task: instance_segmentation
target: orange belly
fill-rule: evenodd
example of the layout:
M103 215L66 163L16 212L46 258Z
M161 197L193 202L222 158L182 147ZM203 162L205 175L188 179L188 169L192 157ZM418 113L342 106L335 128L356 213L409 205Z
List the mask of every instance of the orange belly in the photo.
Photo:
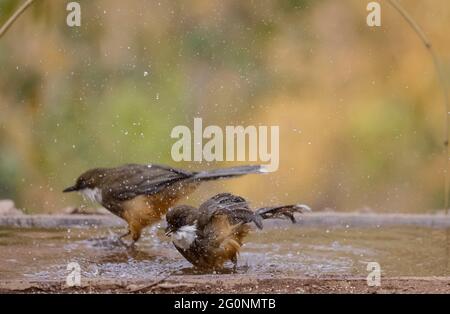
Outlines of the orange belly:
M142 229L148 226L159 222L162 218L173 205L182 198L194 191L198 184L194 183L195 184L177 184L168 188L161 192L154 195L140 195L132 199L122 203L123 212L122 213L122 218L128 222L130 231L133 239L135 242L139 239Z

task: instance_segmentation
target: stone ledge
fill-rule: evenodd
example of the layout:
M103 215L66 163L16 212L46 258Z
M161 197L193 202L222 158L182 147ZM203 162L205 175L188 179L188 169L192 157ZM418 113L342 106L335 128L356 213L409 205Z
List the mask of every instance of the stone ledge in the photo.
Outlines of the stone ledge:
M402 277L382 278L381 287L367 287L367 278L319 277L266 276L240 275L209 275L180 276L176 275L168 277L155 278L150 280L93 279L83 281L81 287L67 287L64 281L28 281L24 280L14 281L6 281L0 280L0 293L182 293L186 294L193 293L317 293L411 293L448 293L450 286L450 277Z
M297 223L293 226L304 227L362 228L367 227L373 228L391 226L411 226L435 228L450 228L450 216L439 214L434 215L430 214L391 214L345 213L336 213L324 212L322 213L309 213L299 217ZM35 228L58 228L100 226L107 227L121 227L126 226L125 222L119 218L112 215L88 215L48 214L46 215L0 215L0 227ZM287 220L272 220L265 222L265 226L280 227L286 227Z

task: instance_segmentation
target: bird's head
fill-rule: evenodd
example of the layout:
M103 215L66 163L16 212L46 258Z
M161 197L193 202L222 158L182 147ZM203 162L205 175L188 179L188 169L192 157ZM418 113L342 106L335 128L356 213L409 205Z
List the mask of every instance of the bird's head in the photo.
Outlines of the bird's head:
M197 221L197 217L198 209L190 206L182 205L171 208L168 212L166 216L167 226L165 230L165 235L169 236L173 233L175 233L182 228L188 226L195 226Z
M96 168L87 171L78 177L75 184L63 190L64 193L79 191L82 191L88 189L94 190L93 189L99 188L105 177L106 173L106 168Z

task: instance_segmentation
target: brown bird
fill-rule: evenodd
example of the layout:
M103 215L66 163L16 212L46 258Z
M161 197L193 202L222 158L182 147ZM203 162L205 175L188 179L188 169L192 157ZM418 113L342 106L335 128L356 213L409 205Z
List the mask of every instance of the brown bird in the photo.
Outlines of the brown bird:
M129 164L114 168L98 168L89 170L81 175L73 186L67 188L62 192L71 192L76 191L80 192L92 201L96 201L114 214L124 219L128 224L128 232L122 235L120 239L131 234L134 244L140 237L142 229L158 221L166 214L167 210L181 198L194 191L201 182L245 175L246 174L267 172L263 166L246 166L194 172L173 168L168 166L153 164L144 165L134 164Z
M235 269L237 265L237 258L244 239L251 229L249 224L254 223L259 229L263 228L262 220L272 218L288 218L295 224L294 213L302 213L311 209L305 205L287 205L261 208L253 212L244 198L227 193L222 193L211 198L202 204L198 209L190 206L181 205L170 209L166 216L167 224L166 235L171 235L174 246L188 261L198 268L209 269L222 269L225 262L230 261L234 264Z

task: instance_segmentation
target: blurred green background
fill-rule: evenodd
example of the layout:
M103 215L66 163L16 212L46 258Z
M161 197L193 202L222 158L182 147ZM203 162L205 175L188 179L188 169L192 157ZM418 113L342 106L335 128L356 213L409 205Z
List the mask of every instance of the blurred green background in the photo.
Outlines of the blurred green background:
M275 173L204 185L187 201L197 203L213 193L226 190L248 197L255 205L285 202L304 202L316 210L333 209L339 211L368 210L383 212L428 212L443 209L445 155L442 151L445 115L440 87L430 56L413 31L387 3L382 3L382 27L369 28L366 23L368 1L354 0L210 1L81 0L82 26L71 28L66 25L66 1L37 0L20 18L0 41L0 199L10 198L28 212L58 212L67 206L83 204L82 198L60 193L84 170L98 166L110 166L132 162L144 163L155 162L196 169L208 167L235 165L228 162L218 164L176 163L171 160L170 149L175 140L170 138L171 129L180 124L192 126L194 117L203 117L203 125L280 125L280 169ZM450 3L446 0L423 1L410 0L401 2L425 30L442 59L445 72L449 76L450 43L447 36L450 25ZM18 0L0 0L0 24L20 5Z

